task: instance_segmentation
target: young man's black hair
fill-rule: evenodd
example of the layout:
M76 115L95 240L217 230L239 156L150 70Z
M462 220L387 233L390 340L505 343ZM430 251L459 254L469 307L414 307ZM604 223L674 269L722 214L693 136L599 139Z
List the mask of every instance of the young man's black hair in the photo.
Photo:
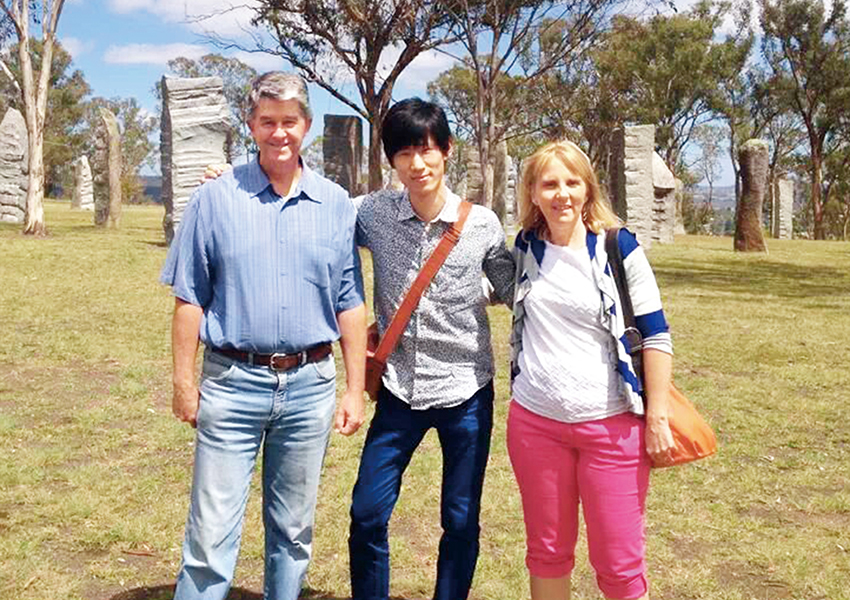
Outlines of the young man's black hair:
M442 108L435 104L416 98L410 98L399 102L392 106L384 118L382 126L382 140L386 156L392 166L394 154L407 147L428 145L429 136L441 150L444 155L448 155L452 141L452 137L447 117Z

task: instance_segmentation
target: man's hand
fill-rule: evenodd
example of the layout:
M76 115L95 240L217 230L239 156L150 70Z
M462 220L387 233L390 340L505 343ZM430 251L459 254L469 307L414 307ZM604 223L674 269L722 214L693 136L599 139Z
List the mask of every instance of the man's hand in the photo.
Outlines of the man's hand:
M173 389L172 412L179 420L190 423L195 428L200 396L195 371L195 363L199 342L199 331L204 309L175 297L175 308L172 321Z
M173 388L172 411L175 417L181 421L189 423L193 427L197 427L197 415L199 406L200 396L198 387L194 383L182 384L175 382Z
M356 432L364 422L365 418L365 405L362 391L358 393L350 391L346 391L341 399L335 415L335 430L342 435L349 436Z

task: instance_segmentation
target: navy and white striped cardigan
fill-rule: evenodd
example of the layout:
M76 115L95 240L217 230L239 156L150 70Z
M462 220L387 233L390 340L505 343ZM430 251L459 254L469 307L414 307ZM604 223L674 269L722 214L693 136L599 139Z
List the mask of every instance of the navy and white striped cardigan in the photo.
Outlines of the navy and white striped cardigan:
M619 230L618 239L635 314L637 327L642 334L645 348L653 348L672 354L672 343L667 323L662 310L660 294L654 275L644 252L631 232L624 228ZM617 369L622 378L632 413L643 414L644 410L640 383L634 372L624 333L624 326L620 301L609 267L604 243L605 235L587 231L586 245L591 261L592 278L600 292L600 320L615 338L618 355ZM522 231L517 235L514 250L516 269L512 330L510 339L512 380L519 371L518 358L522 348L522 337L525 314L524 301L538 275L547 245L531 231Z

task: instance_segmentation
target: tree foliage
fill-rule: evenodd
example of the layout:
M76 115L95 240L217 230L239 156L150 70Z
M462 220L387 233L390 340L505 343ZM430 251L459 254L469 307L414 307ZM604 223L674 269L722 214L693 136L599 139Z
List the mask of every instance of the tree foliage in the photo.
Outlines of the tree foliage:
M828 13L822 0L759 0L763 33L762 54L769 69L768 85L772 96L778 104L788 107L798 115L805 128L809 154L810 204L812 212L814 237L820 240L825 238L823 172L828 149L847 119L847 108L850 104L850 26L847 19L845 0L834 0Z
M24 230L26 234L42 235L46 233L43 208L44 186L44 133L48 90L54 45L59 18L64 4L64 0L0 0L0 8L11 24L18 43L21 79L18 83L24 108L23 112L28 132L28 182ZM37 76L35 76L31 51L32 36L30 26L41 24L41 37L42 47ZM8 75L10 71L7 65L4 70ZM37 13L40 4L41 14Z
M474 75L475 90L472 129L484 175L481 202L492 207L502 219L506 210L501 200L492 196L492 153L497 144L519 129L533 131L537 126L537 118L528 109L532 102L528 100L551 72L568 57L577 57L583 55L605 27L610 12L623 4L620 0L578 0L566 3L553 1L527 0L457 0L449 5L449 12L464 50L462 62Z
M717 40L719 30L730 9L729 3L703 0L686 13L655 16L646 20L621 15L615 18L613 28L594 55L599 75L605 80L604 88L613 90L626 112L623 116L629 122L656 124L656 143L668 166L675 171L681 170L683 152L696 126L712 118L713 100L717 90L737 74L752 44L752 36L747 30L740 30L722 40Z
M85 108L84 98L92 91L81 70L72 69L72 57L57 40L54 46L47 96L47 113L51 116L45 121L44 136L44 150L45 190L48 195L54 195L70 189L73 184L73 162L82 152L85 140L80 128L84 118ZM0 114L4 114L12 106L23 113L25 109L21 93L16 85L21 78L18 43L3 52L0 58L8 67L14 79L0 76ZM41 64L43 45L39 40L32 40L31 51L35 64ZM34 76L38 77L40 71L34 70Z
M446 25L446 13L443 2L431 0L260 0L255 23L265 25L276 38L277 46L271 49L258 42L258 49L279 55L301 72L307 80L316 83L369 122L370 126L369 153L369 190L382 187L380 125L390 105L394 85L404 69L410 65L418 55L452 41L451 30ZM358 96L347 95L343 88L352 79Z

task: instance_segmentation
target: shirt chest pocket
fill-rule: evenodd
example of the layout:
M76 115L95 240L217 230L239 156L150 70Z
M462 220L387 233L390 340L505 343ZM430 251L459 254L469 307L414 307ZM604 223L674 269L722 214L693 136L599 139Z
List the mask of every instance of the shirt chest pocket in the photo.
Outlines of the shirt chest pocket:
M334 250L328 246L321 244L313 244L304 249L303 263L304 267L304 278L322 289L330 287L334 277L338 278L336 262L336 254Z

